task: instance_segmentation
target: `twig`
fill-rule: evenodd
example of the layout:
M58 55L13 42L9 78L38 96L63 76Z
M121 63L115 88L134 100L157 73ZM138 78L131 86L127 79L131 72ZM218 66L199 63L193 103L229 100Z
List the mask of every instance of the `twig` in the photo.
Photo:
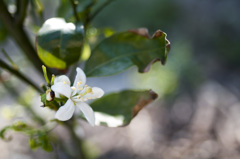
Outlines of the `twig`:
M26 33L23 29L22 26L17 25L14 20L14 19L8 11L5 4L3 0L0 0L0 19L3 24L7 30L12 36L18 45L23 51L29 60L41 74L42 72L41 66L43 65L43 64L38 57L36 52L31 43Z
M31 0L30 2L33 8L35 14L36 13L39 17L41 19L39 19L41 24L45 23L44 22L43 10L43 6L41 2L38 0Z
M72 138L72 143L73 141L74 146L76 149L75 151L76 153L74 157L74 158L81 159L85 159L87 158L84 153L82 144L82 140L77 136L74 130L74 118L72 118L72 119L66 122L64 122L64 124L68 129Z
M18 70L18 67L10 57L4 49L2 49L2 52L11 64L14 69L17 70Z
M70 0L72 5L73 11L77 22L81 21L80 20L78 16L77 9L78 2L77 2L74 0Z
M115 0L108 0L100 6L88 19L87 21L89 22L93 20L102 10L112 2Z
M43 93L43 91L35 84L30 80L27 78L22 74L13 68L7 65L4 61L0 60L0 67L4 69L5 69L10 72L16 76L24 82L30 85L37 91L40 93Z
M23 25L26 15L28 3L30 1L26 0L17 0L17 7L16 20L16 24L20 26Z

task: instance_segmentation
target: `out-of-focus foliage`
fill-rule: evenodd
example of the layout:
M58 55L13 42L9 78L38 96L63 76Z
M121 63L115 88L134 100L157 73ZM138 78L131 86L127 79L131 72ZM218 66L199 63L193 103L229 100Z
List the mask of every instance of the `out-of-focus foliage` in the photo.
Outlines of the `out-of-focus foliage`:
M10 126L7 126L0 131L0 137L5 140L9 140L13 137L6 137L6 132L10 130L12 130L18 132L22 132L22 133L30 136L29 143L30 147L34 149L38 148L39 147L43 148L46 151L52 151L52 147L49 140L49 136L47 131L44 131L44 129L40 130L36 130L35 128L30 126L23 122L19 121L17 122L16 122Z

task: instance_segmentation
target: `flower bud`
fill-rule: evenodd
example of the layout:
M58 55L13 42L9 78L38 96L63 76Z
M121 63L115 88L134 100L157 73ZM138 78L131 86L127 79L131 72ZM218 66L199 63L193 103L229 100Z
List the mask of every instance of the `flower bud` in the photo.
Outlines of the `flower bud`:
M47 101L51 101L54 100L55 94L52 90L48 90L46 93L46 99Z

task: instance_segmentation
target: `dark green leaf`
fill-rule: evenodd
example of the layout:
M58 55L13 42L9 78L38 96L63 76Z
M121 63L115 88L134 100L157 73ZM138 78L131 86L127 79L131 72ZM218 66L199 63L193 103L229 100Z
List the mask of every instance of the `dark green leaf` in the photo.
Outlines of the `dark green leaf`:
M157 98L157 94L155 92L151 91L140 91L124 90L126 91L121 91L123 92L109 94L92 103L91 105L94 111L103 113L114 117L115 116L122 117L123 121L122 125L126 125L129 124L133 117L135 117L140 110L145 106ZM102 121L106 123L107 125L108 121ZM96 115L96 120L98 120L97 116Z
M70 10L72 9L71 2L70 0L60 0L60 4L57 12L58 17L62 17L67 18L65 16L69 14Z
M66 69L69 65L73 64L79 60L81 54L81 50L83 42L83 38L84 30L82 25L78 25L76 26L72 23L67 23L63 20L65 19L57 18L51 18L45 22L39 31L37 36L36 45L39 57L43 61L46 66L53 68L62 69Z
M123 71L134 65L136 65L141 73L149 71L151 65L156 61L160 61L165 65L170 47L170 42L166 38L166 33L159 30L155 32L155 33L151 38L148 34L148 31L145 29L139 29L137 30L132 30L116 34L104 40L93 50L89 60L87 62L85 68L85 72L87 76L103 76L112 75Z
M6 38L8 34L7 30L3 25L0 20L0 42L4 41Z

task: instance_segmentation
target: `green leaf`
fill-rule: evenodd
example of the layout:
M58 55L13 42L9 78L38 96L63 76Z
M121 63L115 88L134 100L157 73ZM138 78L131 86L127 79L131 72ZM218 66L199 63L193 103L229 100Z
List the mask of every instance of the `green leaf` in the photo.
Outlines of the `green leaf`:
M24 131L29 129L30 127L25 123L21 121L19 121L17 122L12 125L12 129L15 131Z
M38 134L37 142L40 144L37 144L43 148L41 149L43 149L48 152L51 152L53 149L50 143L50 141L46 133L44 132L39 131Z
M0 137L4 140L8 141L12 139L11 137L6 138L5 135L8 130L12 130L16 131L25 132L29 130L30 128L27 124L21 121L18 121L16 122L11 125L7 126L2 129L1 129L0 133Z
M46 101L46 93L42 94L41 95L41 101L42 103L46 103L47 99Z
M5 127L0 131L0 135L1 139L6 140L7 141L11 139L11 138L6 139L5 134L7 130L11 129L11 126L7 126Z
M3 140L8 141L12 138L11 137L7 138L5 136L6 131L11 130L15 131L20 132L29 136L30 137L28 143L29 141L29 146L33 149L35 149L41 147L43 150L48 151L48 152L53 150L52 146L50 142L50 138L48 130L43 130L45 129L38 130L33 127L28 125L25 123L21 121L18 121L13 124L5 127L0 131L0 136Z
M132 119L136 116L141 109L151 102L156 99L158 95L154 92L150 90L151 91L138 91L127 90L117 93L112 93L105 96L95 101L91 104L91 106L96 113L96 120L98 124L107 124L107 125L112 127L129 124ZM116 125L108 125L112 122L113 123L115 119L110 119L113 117L117 117L116 121ZM98 112L102 113L104 113L99 115Z
M38 146L36 139L32 137L30 137L28 141L29 143L30 148L32 149L36 149Z
M64 19L58 18L51 18L46 21L43 25L39 31L37 35L36 44L37 50L39 57L43 62L46 66L53 68L61 69L65 69L72 64L73 64L79 60L83 43L83 40L84 30L82 25L75 25L72 23L66 23Z
M69 0L60 0L60 4L58 8L57 13L58 17L62 17L67 18L65 16L69 13L72 8L71 3Z
M7 30L3 25L0 20L0 34L1 32L0 37L0 42L4 41L6 38L8 34Z
M154 62L159 61L163 64L165 64L167 59L168 53L170 49L170 42L166 38L166 33L159 30L155 32L151 38L148 34L148 31L145 29L139 29L137 30L132 30L116 34L104 40L93 50L89 60L87 62L85 68L85 72L87 76L103 76L112 75L123 71L134 65L136 65L141 73L149 71L150 67Z
M48 152L49 152L53 151L52 144L51 146L50 140L48 136L47 132L41 131L37 131L36 133L31 135L29 139L29 144L30 148L35 149L39 148L40 147L44 150Z

